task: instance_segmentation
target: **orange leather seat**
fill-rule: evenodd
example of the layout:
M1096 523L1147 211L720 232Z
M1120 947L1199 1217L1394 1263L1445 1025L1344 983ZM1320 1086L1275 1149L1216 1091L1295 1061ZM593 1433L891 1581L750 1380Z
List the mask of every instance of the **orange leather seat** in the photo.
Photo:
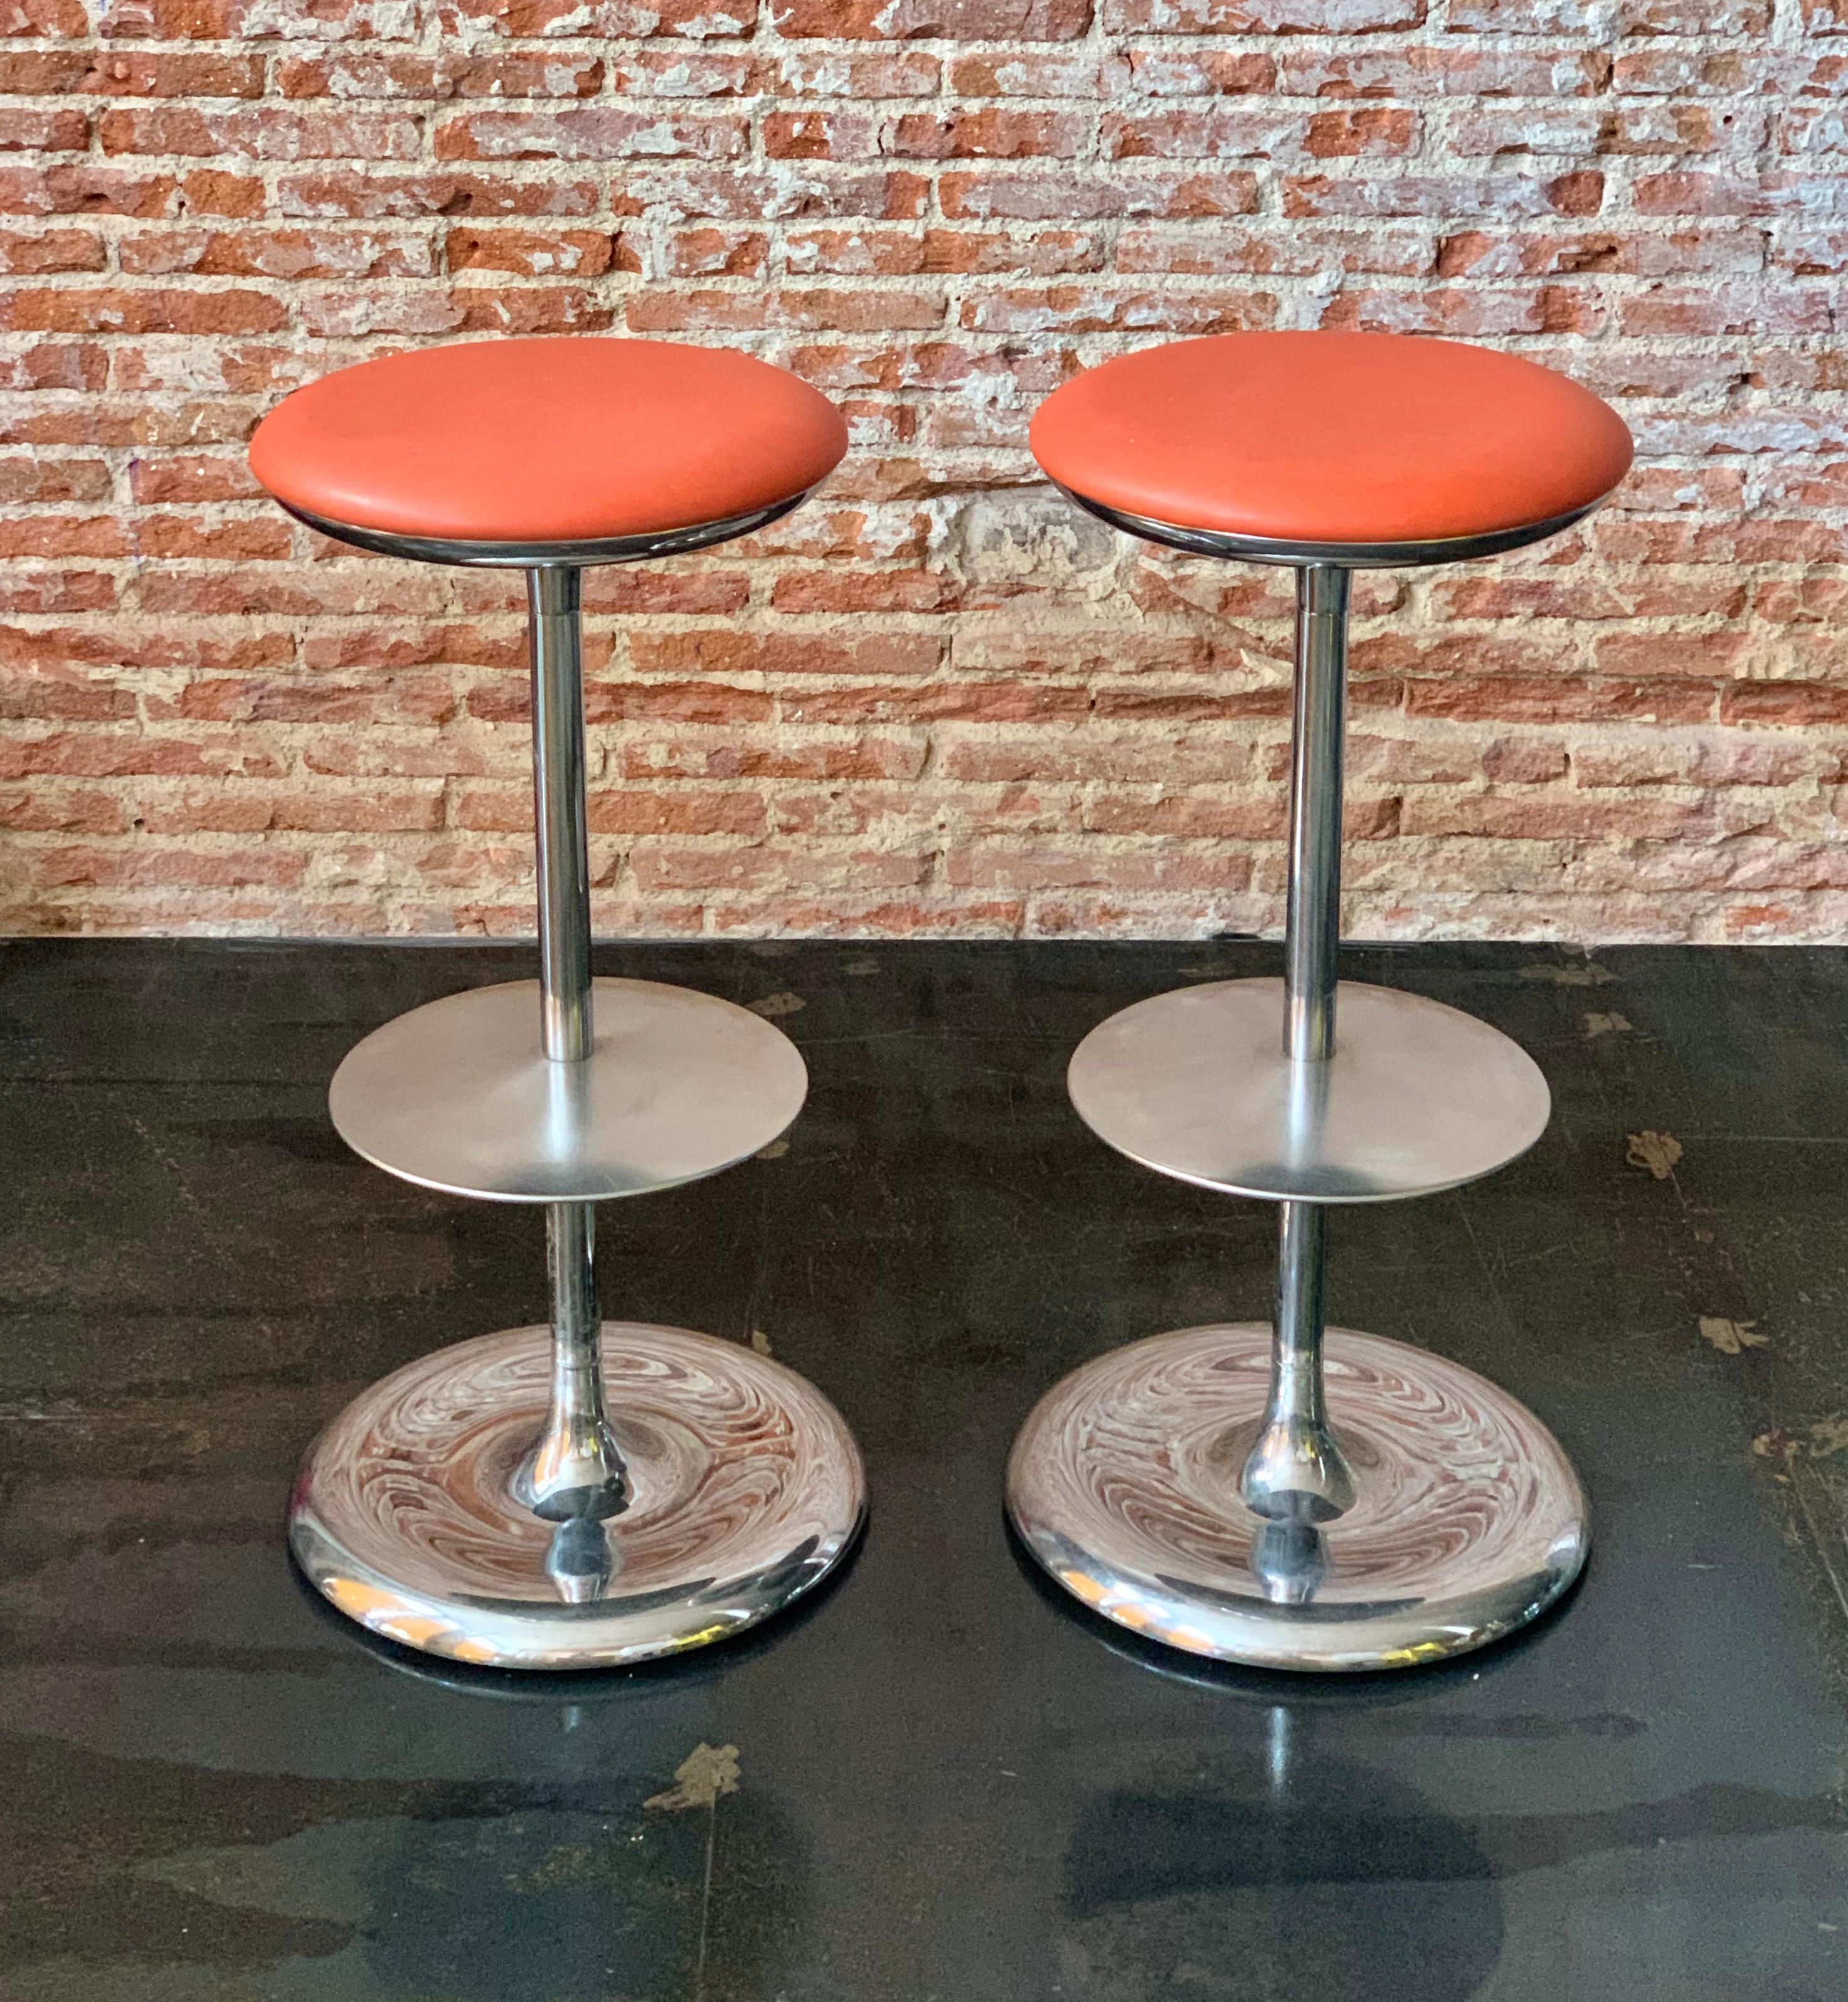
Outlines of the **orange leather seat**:
M1108 361L1067 382L1040 407L1032 425L1031 446L1041 466L1060 485L1105 506L1182 527L1318 543L1363 546L1463 538L1550 521L1590 506L1615 487L1632 462L1632 439L1620 418L1593 394L1549 369L1491 350L1420 337L1347 333L1256 333L1185 340Z
M638 535L728 519L804 493L836 466L847 447L846 427L833 406L799 378L738 352L653 341L564 337L499 340L429 348L348 367L292 392L257 428L249 455L255 477L285 504L332 521L396 534L475 542L568 542Z

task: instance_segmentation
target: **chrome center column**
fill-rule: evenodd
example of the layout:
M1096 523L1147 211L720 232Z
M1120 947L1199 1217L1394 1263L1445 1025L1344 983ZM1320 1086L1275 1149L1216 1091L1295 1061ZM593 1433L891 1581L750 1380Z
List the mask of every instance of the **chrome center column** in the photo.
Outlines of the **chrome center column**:
M583 1066L593 1055L594 1030L581 626L581 570L564 566L534 568L528 573L542 1044L548 1062ZM547 1229L554 1353L550 1401L546 1431L516 1479L518 1498L547 1520L602 1519L620 1513L627 1502L625 1467L606 1419L601 1357L601 1326L594 1274L595 1209L588 1202L548 1205Z

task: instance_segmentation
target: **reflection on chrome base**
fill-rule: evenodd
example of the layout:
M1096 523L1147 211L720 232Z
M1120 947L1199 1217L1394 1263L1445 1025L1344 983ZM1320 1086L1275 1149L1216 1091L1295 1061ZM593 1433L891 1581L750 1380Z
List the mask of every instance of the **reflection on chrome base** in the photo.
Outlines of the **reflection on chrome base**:
M623 1470L620 1499L586 1485L582 1511L544 1516L519 1498L549 1418L555 1367L552 1330L543 1325L484 1336L419 1359L372 1386L335 1419L309 1453L291 1503L289 1546L305 1575L334 1605L376 1634L458 1662L526 1669L575 1669L632 1663L701 1646L754 1625L816 1585L850 1550L865 1517L865 1478L857 1446L832 1404L801 1376L746 1347L681 1330L606 1321L599 1343L610 1432Z
M1324 1352L1328 1423L1354 1488L1351 1505L1331 1519L1319 1509L1262 1516L1245 1506L1239 1491L1263 1425L1273 1365L1270 1325L1244 1324L1184 1330L1127 1345L1074 1372L1042 1399L1017 1439L1008 1470L1009 1515L1027 1547L1054 1579L1101 1614L1147 1637L1203 1656L1280 1669L1350 1671L1417 1665L1488 1644L1528 1622L1561 1597L1583 1568L1590 1538L1584 1500L1574 1470L1553 1435L1525 1407L1479 1375L1436 1355L1382 1338L1329 1328Z

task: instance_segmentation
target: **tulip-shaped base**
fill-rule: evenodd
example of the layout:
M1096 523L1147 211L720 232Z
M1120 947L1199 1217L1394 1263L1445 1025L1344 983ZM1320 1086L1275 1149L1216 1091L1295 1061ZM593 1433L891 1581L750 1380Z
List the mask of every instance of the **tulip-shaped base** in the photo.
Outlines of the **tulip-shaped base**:
M571 1365L585 1366L582 1348L567 1352L544 1325L483 1336L421 1358L366 1390L323 1432L304 1463L289 1512L290 1548L305 1575L335 1606L375 1633L440 1657L505 1668L564 1670L620 1665L699 1647L754 1625L812 1589L851 1547L865 1512L865 1479L855 1443L833 1406L805 1379L746 1346L682 1330L606 1321L597 1355L607 1414L597 1458L606 1477L536 1482L536 1446L572 1436L561 1421L578 1400Z
M1245 1323L1160 1334L1109 1352L1055 1385L1018 1435L1008 1469L1008 1512L1025 1547L1057 1582L1098 1613L1146 1637L1196 1654L1274 1669L1319 1671L1378 1670L1430 1662L1493 1641L1535 1617L1566 1592L1582 1568L1589 1542L1584 1500L1570 1463L1550 1433L1525 1407L1484 1377L1442 1357L1380 1337L1327 1329L1319 1373L1342 1508L1329 1515L1324 1503L1260 1514L1248 1505L1252 1465L1276 1401L1271 1326Z

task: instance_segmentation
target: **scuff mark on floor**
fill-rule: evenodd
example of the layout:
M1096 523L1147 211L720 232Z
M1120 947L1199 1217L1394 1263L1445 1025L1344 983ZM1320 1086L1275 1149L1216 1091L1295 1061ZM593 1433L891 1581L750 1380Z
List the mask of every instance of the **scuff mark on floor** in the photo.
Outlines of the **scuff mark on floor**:
M746 1004L749 1011L767 1020L774 1020L791 1015L803 1010L807 1005L802 996L786 990L776 992Z
M712 1806L720 1796L737 1791L741 1774L738 1747L729 1744L714 1747L700 1742L675 1770L675 1786L644 1801L645 1810L675 1811Z
M675 1786L643 1801L645 1809L673 1812L705 1808L707 1819L699 1934L692 1991L693 2002L704 2002L710 1930L712 1889L718 1824L717 1803L721 1796L737 1791L740 1777L739 1748L728 1743L715 1748L701 1741L675 1770Z
M1699 1327L1701 1336L1720 1353L1735 1356L1748 1349L1759 1349L1769 1347L1769 1337L1756 1331L1756 1322L1717 1316L1700 1315Z
M790 1142L785 1138L780 1138L770 1142L756 1153L754 1158L762 1160L773 1160L784 1157L790 1150Z
M1682 1144L1672 1134L1646 1130L1627 1136L1626 1161L1631 1166L1646 1169L1657 1181L1670 1180L1675 1167L1684 1156Z
M749 1341L750 1348L760 1355L768 1357L774 1354L771 1341L767 1333L760 1328L752 1327L749 1334Z
M1760 1457L1790 1460L1801 1455L1812 1460L1826 1459L1848 1449L1848 1416L1831 1415L1813 1421L1801 1435L1782 1427L1762 1427L1752 1439L1752 1451Z
M1635 1033L1633 1025L1623 1013L1615 1011L1602 1012L1588 1011L1584 1016L1584 1032L1587 1040L1594 1040L1607 1034Z
M880 961L876 959L858 959L847 963L842 969L844 975L851 977L864 977L875 975L881 970Z

